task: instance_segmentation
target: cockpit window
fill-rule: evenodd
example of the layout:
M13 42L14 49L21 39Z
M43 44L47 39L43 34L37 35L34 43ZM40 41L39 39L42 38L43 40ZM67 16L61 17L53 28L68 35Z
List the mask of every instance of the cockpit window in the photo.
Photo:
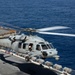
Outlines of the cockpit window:
M50 50L51 48L50 44L47 44L47 46Z
M47 44L47 45L49 49L54 48L52 44Z
M50 43L51 48L54 48L54 46Z
M40 52L41 49L40 45L36 45L36 50L39 50Z
M47 45L43 44L44 45L41 45L43 50L48 49Z

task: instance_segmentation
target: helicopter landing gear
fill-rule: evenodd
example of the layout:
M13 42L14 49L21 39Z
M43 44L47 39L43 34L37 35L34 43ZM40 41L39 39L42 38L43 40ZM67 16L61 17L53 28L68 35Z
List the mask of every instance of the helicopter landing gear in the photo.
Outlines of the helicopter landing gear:
M27 63L30 59L30 57L29 56L25 56L25 60Z
M55 60L59 60L59 56L57 54L55 57Z
M46 52L42 52L42 58L46 58L48 54Z
M58 57L56 58L55 59L55 60L59 60L59 57Z

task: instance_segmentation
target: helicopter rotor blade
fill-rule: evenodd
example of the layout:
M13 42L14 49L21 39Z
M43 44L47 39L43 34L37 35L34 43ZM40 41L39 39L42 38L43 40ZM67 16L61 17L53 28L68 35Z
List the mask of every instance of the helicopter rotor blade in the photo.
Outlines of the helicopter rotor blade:
M20 27L19 27L15 25L15 26L11 24L4 22L0 22L0 23L2 26L6 26L10 28L10 27L18 29L20 29Z
M75 37L75 34L71 34L61 33L49 32L39 32L37 33L44 34L53 35L64 36Z
M11 29L16 30L19 35L23 29L24 28L20 28L20 27L15 25L15 26L11 24L4 22L0 22L0 26L6 29L10 29L11 31Z
M37 29L38 33L40 31L44 32L42 31L48 31L61 29L66 29L71 27L61 26L55 26L53 27L49 27L45 28Z
M0 24L0 28L3 28L7 30L10 30L13 29L5 26L1 26Z
M14 29L20 32L21 34L21 31L32 32L36 32L34 29L30 28L22 28L18 26L15 25L15 26L11 24L3 22L0 22L0 25L2 25L2 27L9 29Z
M23 31L30 32L31 33L36 32L42 34L55 35L66 36L75 37L75 34L69 34L61 33L49 32L45 32L48 31L57 30L62 29L66 29L71 27L61 26L56 26L44 28L39 29L29 28L21 28L17 26L14 26L11 24L3 22L0 22L0 24L4 25L5 26L9 26L6 28L12 28L13 30L13 27L17 29L16 30L20 32Z

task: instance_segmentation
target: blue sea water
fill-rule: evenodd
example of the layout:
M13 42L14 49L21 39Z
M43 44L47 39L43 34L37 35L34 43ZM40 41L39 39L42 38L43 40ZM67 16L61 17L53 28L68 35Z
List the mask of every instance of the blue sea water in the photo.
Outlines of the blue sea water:
M65 26L72 27L66 30L57 30L52 32L59 32L68 33L75 34L75 0L0 0L0 22L3 22L8 23L14 26L17 26L25 28L41 28L53 26ZM54 47L59 51L60 59L61 60L56 61L49 58L49 59L46 60L53 61L55 63L57 63L63 65L63 67L65 66L69 67L73 69L75 69L75 37L68 37L58 36L46 35L42 35L38 34L38 36L39 36L52 43L53 43Z

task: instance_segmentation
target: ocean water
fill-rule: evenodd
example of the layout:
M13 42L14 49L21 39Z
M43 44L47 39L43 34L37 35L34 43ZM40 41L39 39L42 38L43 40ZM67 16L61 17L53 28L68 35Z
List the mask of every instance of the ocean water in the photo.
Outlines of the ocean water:
M53 26L66 26L71 27L71 28L64 30L56 30L51 32L59 32L68 33L75 34L75 0L0 0L0 22L8 23L14 26L17 26L25 28L41 28ZM44 35L36 34L39 36L52 43L53 43L54 47L59 51L60 59L61 60L55 61L54 59L50 59L50 58L46 60L52 61L53 63L57 63L62 65L63 67L65 66L69 67L73 69L75 69L75 37L70 37L58 36L48 35Z

